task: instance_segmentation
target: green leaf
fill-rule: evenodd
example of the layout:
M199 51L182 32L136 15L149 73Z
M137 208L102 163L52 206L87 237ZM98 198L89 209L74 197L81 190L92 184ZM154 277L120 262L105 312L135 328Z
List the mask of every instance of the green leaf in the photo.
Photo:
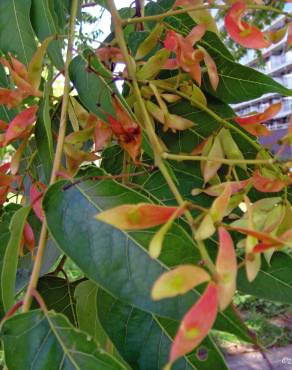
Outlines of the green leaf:
M40 370L56 370L60 369L69 370L121 370L125 369L123 365L119 364L114 358L98 349L95 342L84 333L78 330L71 325L67 318L60 314L49 312L45 314L40 310L34 310L27 313L16 315L6 321L2 326L1 335L4 347L6 366L11 370L20 370L34 368Z
M87 62L80 56L74 58L70 65L70 77L75 87L78 92L80 100L89 111L95 114L102 119L107 121L104 111L110 114L114 115L114 110L112 106L111 99L111 90L109 86L105 80L92 72L87 71Z
M36 144L39 156L44 169L45 176L48 184L50 179L52 168L54 152L52 131L50 114L49 97L50 90L49 90L48 86L50 82L47 82L45 89L45 93L44 99L41 100L38 112L36 125L35 128L35 132Z
M211 87L207 73L203 73L203 82L202 86L210 93L226 103L237 103L257 98L266 93L277 93L288 96L292 96L292 90L281 85L270 77L251 68L235 62L231 54L216 34L208 31L198 44L204 47L213 58L217 67L219 78L219 84L216 92ZM179 32L186 36L196 24L187 14L167 18L164 20ZM151 3L146 8L148 11L148 15L159 13L163 13L163 10L169 10L173 2L172 0L163 0L156 3Z
M18 260L19 248L23 233L24 226L28 215L30 211L30 207L28 206L22 208L15 212L13 216L9 227L10 233L10 238L6 249L5 254L3 261L3 266L1 276L1 282L2 300L5 311L9 310L13 306L14 302L15 290L16 276Z
M238 289L245 294L250 294L265 299L278 302L292 304L292 257L286 253L278 252L273 255L270 267L262 257L262 267L256 278L252 284L247 281L245 269L240 269L238 279Z
M5 254L6 249L10 238L10 232L9 227L11 219L16 210L10 211L8 211L8 207L4 208L4 213L1 218L0 225L0 274L1 274L3 267L3 262ZM4 309L2 301L2 294L0 294L0 320L1 320L4 314Z
M75 289L79 283L78 281L70 283L68 280L55 276L46 275L40 278L38 282L37 290L40 294L44 300L46 305L49 310L53 310L66 316L74 326L78 326L76 314L76 302L74 296ZM33 308L38 308L38 304L34 302Z
M109 294L99 289L97 298L98 308L98 314L103 326L121 355L131 366L134 370L161 370L168 361L172 340L171 339L175 334L179 323L164 319L163 320L152 314L122 302L116 299ZM171 368L174 370L187 370L194 369L207 370L211 369L222 370L227 370L227 366L219 350L209 337L196 350L196 352L203 349L207 352L208 360L203 362L199 360L195 353L181 359Z
M219 84L215 92L211 87L208 78L205 73L203 76L203 87L210 93L227 103L237 103L257 98L268 93L278 93L287 96L292 96L292 90L285 87L277 82L267 75L249 67L236 63L209 50L208 49L215 62L218 70L219 80Z
M197 247L192 239L181 226L174 224L166 236L163 250L160 261L151 259L147 251L148 245L155 232L154 229L143 231L127 233L114 228L107 224L97 221L94 217L99 211L126 203L150 202L148 198L112 180L96 181L88 181L63 191L64 182L57 183L48 190L44 199L43 204L49 229L58 246L76 263L87 276L118 299L136 306L141 309L158 315L179 321L198 298L200 293L196 291L191 291L183 296L161 302L151 300L150 293L153 284L160 274L172 266L182 263L198 263L200 259ZM248 340L245 330L233 313L227 311L218 315L217 326L218 330L235 331L240 336Z
M29 63L36 49L36 44L33 30L31 25L29 16L30 14L31 0L1 0L0 5L0 50L5 53L10 52L14 54L21 61L28 66Z
M56 21L57 17L52 8L49 4L52 0L32 0L31 13L31 19L32 25L36 34L41 41L43 41L48 37L54 35L61 34L60 29ZM64 65L62 54L62 43L60 39L52 41L48 48L48 54L56 67L60 70L63 69Z
M76 288L74 294L76 302L76 310L78 322L78 327L85 332L92 336L102 348L106 347L107 340L107 336L104 331L100 323L99 318L97 312L97 296L99 288L96 284L89 280L81 282Z

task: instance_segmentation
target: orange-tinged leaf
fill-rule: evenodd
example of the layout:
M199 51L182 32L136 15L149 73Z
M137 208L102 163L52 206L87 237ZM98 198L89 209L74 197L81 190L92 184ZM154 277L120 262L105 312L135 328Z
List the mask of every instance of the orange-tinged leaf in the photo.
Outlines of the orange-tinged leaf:
M248 6L242 1L236 1L232 6L228 12L225 17L225 27L228 33L232 39L244 47L247 48L259 49L266 48L271 44L265 37L264 33L258 28L242 20L242 17Z
M0 104L6 105L9 109L13 108L20 104L20 102L25 98L19 89L11 90L4 88L0 88Z
M92 162L100 158L100 157L95 154L91 152L87 152L82 150L79 150L78 147L68 143L64 143L64 150L66 157L66 162L68 170L71 175L74 175L78 170L80 166L83 162Z
M185 315L181 323L171 348L170 359L170 363L172 363L178 359L191 351L198 346L207 335L214 323L217 315L218 307L218 288L214 282L210 282L207 288L201 297Z
M282 103L275 103L268 107L264 112L255 114L250 116L242 117L237 117L236 116L235 121L243 127L246 128L246 126L251 125L262 123L271 119L277 115L280 111L282 107Z
M176 210L167 221L155 234L151 240L149 246L149 253L152 258L158 258L161 252L163 245L164 238L166 234L170 228L173 223L173 222L182 212L182 210L185 210L185 205L178 207Z
M44 193L46 189L47 188L45 184L41 182L36 182L31 186L30 191L30 201L34 212L41 222L43 222L44 218L44 213L42 207L42 200Z
M98 57L99 57L101 61L111 64L111 63L122 62L124 61L123 55L120 49L116 47L108 46L109 47L104 47L97 49L96 53Z
M252 181L253 185L258 191L263 192L278 192L282 190L286 185L285 181L281 179L273 178L266 177L261 175L260 171L257 169L254 173L252 177Z
M135 205L127 204L116 207L99 213L96 217L97 220L104 222L123 230L136 230L149 228L160 225L168 221L176 211L177 211L178 207L170 207L151 204L144 203L140 203ZM184 208L177 215L178 218L184 211Z
M213 59L209 54L204 48L200 47L200 50L202 50L204 55L204 61L207 68L208 75L209 77L210 83L214 91L215 89L215 92L217 88L219 83L219 78L216 65Z
M110 127L113 133L117 138L121 147L128 153L134 162L139 163L137 158L140 154L142 139L142 133L141 129L139 125L133 121L128 112L127 113L118 100L114 96L112 101L115 111L116 118L111 115L107 113L106 114L110 123Z
M215 223L222 221L222 220L225 215L231 195L231 187L228 183L224 188L223 192L214 200L210 209L210 214L213 221Z
M165 298L169 298L184 294L196 286L201 284L210 280L210 275L203 269L199 267L192 265L181 265L170 271L166 272L159 277L154 284L151 293L152 299L157 300Z
M22 134L26 132L29 127L36 121L36 113L38 109L38 107L37 106L33 106L26 109L17 115L10 123L6 131L5 136L5 142L6 146L9 143L22 136Z
M265 232L259 231L252 229L241 227L237 227L229 226L227 227L231 230L234 230L246 235L250 236L258 240L261 240L264 244L268 244L272 246L278 246L282 244L282 240L275 236L273 236Z
M35 244L35 239L33 231L29 223L27 222L25 222L23 233L23 245L21 246L20 255L23 255L23 247L24 245L27 246L28 250L31 252L35 251L34 250Z
M201 70L200 63L204 58L204 52L201 50L194 50L193 45L202 38L206 30L206 26L203 24L199 24L192 29L189 35L185 38L179 34L171 30L167 31L166 37L164 43L165 48L175 53L177 58L173 59L170 59L166 66L166 67L171 69L179 67L190 74L195 81L200 85L201 83ZM207 61L212 71L214 70L213 65L211 65L210 57Z
M211 186L207 188L202 190L205 193L211 196L218 196L223 192L226 187L226 186L230 186L231 190L231 195L233 195L245 189L247 186L251 181L250 179L246 179L248 180L237 181L225 182Z
M219 249L216 261L216 270L218 274L218 279L217 283L218 287L218 296L219 308L222 310L226 309L231 302L235 292L236 288L237 266L237 261L236 254L233 242L231 237L227 230L222 227L218 228L219 238Z
M94 133L94 139L95 151L99 151L103 149L105 145L110 139L112 135L112 131L108 124L107 124L100 119L98 119L96 123L96 125Z

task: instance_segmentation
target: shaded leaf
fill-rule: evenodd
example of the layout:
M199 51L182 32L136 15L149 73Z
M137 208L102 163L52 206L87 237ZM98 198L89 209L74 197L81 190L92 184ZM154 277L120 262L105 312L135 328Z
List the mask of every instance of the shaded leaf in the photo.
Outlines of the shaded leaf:
M95 342L84 333L74 328L64 316L53 312L49 312L45 314L40 310L34 310L27 313L17 315L7 320L3 325L1 331L1 338L3 342L7 367L11 370L21 370L31 368L32 364L36 369L49 370L57 370L61 368L65 370L79 369L94 370L121 370L126 368L112 357L98 349Z

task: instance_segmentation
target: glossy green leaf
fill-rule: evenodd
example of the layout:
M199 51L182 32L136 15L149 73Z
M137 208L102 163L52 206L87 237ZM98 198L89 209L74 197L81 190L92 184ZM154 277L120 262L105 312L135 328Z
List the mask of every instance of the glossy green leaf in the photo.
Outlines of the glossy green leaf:
M107 119L103 112L105 111L109 113L114 115L114 110L112 106L111 99L111 90L108 84L103 78L98 76L94 73L87 70L87 61L80 56L74 58L70 65L70 77L75 87L78 92L80 100L89 111L95 114L102 119L107 120Z
M27 217L30 211L30 207L29 206L23 207L16 211L11 220L9 228L10 232L10 237L5 253L3 261L3 266L1 276L1 284L2 300L5 311L9 310L13 306L14 302L15 290L16 276L18 261L19 249L22 238L23 230Z
M49 93L50 95L49 83L47 83L45 88L44 97L41 101L39 107L35 129L36 144L39 156L44 169L44 171L47 182L49 182L51 174L52 169L53 157L54 153L52 132L49 101Z
M68 280L55 276L46 275L40 278L38 282L37 290L40 294L45 302L48 310L53 310L66 316L75 327L78 327L76 311L76 302L74 296L75 289L78 285L78 281L70 283ZM34 302L33 308L38 308L37 302Z
M18 206L13 205L13 209L9 210L9 208L12 208L11 205L7 207L5 207L0 223L0 277L2 271L4 258L6 249L10 238L10 232L9 227L11 219L13 215L16 211L18 208ZM5 313L2 301L2 294L0 294L0 319L3 319L2 318Z
M52 8L49 4L52 0L32 0L31 13L31 20L34 30L40 41L44 41L48 37L54 35L61 34L60 29L56 21L57 16ZM62 43L60 39L52 41L48 48L48 54L56 67L60 70L64 67L64 64L62 54Z
M124 366L117 362L114 358L98 349L95 342L86 334L73 327L65 316L51 312L45 314L40 310L34 310L27 313L16 315L6 321L3 325L1 331L1 338L3 342L7 367L11 370L21 370L33 368L40 370L57 370L59 369L70 370L74 369L79 370L124 370Z
M56 183L47 191L43 204L49 229L58 246L77 264L86 275L117 298L135 305L141 309L176 320L180 320L184 314L199 297L198 291L192 291L182 296L160 302L151 301L150 294L153 283L168 267L183 263L197 263L200 259L197 248L190 236L178 225L174 224L165 238L165 246L159 260L152 260L147 251L148 245L155 232L155 229L128 233L116 229L107 224L95 220L94 216L101 210L113 207L125 203L136 203L148 201L147 197L141 195L111 180L97 182L87 181L63 191L64 182ZM216 324L219 330L229 331L235 330L238 335L248 339L242 326L232 312L220 313ZM139 265L139 270L135 267ZM112 280L109 276L113 276Z
M112 340L122 357L130 364L132 369L143 370L161 370L168 360L171 344L179 323L169 320L160 318L152 314L120 301L116 299L109 294L102 290L99 290L97 298L98 308L98 315L106 331ZM216 368L216 370L228 370L225 362L219 350L209 336L194 353L176 362L172 369L175 370L188 370L193 369L208 370L212 368ZM207 361L200 361L197 355L203 348L207 356Z
M268 76L249 67L236 63L224 44L214 32L207 32L198 44L204 47L214 60L217 67L219 78L219 84L215 93L210 85L207 73L203 73L203 87L212 95L227 103L236 103L257 98L266 93L277 93L288 96L292 96L292 90L283 86ZM195 25L194 21L186 14L173 17L169 17L165 20L171 24L173 28L184 35L187 35ZM159 13L163 13L163 10L169 10L173 3L173 0L160 0L157 4L152 3L147 7L149 15Z
M261 269L256 278L252 283L252 284L247 281L246 274L243 268L239 270L238 283L238 289L245 294L250 294L265 299L278 302L292 304L292 282L291 278L292 274L292 260L291 256L285 253L280 252L274 254L271 260L271 264L270 267L262 257L262 264Z
M94 338L101 347L101 348L105 348L107 341L107 336L102 327L100 323L99 318L97 312L97 296L99 288L94 282L88 280L82 282L76 287L74 295L76 302L76 311L78 322L78 327L87 333Z
M14 54L21 61L28 66L29 63L36 49L36 44L32 27L30 21L30 14L31 0L2 0L0 3L0 50L5 53L10 52Z

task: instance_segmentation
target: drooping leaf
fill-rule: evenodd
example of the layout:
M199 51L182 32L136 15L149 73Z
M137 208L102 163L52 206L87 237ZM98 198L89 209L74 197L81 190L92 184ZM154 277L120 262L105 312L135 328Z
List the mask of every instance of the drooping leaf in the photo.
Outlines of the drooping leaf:
M6 311L12 307L14 303L16 276L18 262L18 258L19 250L21 242L26 219L30 211L30 207L26 206L28 207L23 207L16 211L14 215L11 220L10 226L9 228L11 233L9 241L7 247L5 251L5 255L3 261L3 266L1 276L1 287L2 299L3 305Z
M199 345L211 329L216 319L218 308L218 292L216 284L214 282L210 282L205 291L197 303L193 306L190 309L183 318L171 348L169 360L171 364L181 357L190 352Z

